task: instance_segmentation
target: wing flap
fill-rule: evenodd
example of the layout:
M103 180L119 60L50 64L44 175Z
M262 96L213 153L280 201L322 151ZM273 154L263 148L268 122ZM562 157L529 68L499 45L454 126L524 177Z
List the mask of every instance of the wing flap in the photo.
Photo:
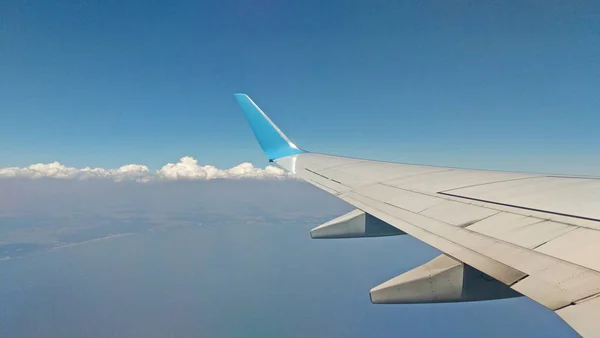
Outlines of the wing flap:
M502 212L480 221L468 227L467 229L507 242L518 245L522 247L532 249L545 244L552 240L578 228L567 224L548 221L539 218L514 214L506 212Z
M580 265L589 267L600 272L600 246L597 244L600 243L600 231L583 228L576 228L575 230L553 239L535 249L536 251L556 257L560 259Z
M556 311L557 314L580 334L584 337L593 337L598 336L598 332L600 332L600 321L597 314L600 313L600 297L595 297L588 300L576 303L572 305Z

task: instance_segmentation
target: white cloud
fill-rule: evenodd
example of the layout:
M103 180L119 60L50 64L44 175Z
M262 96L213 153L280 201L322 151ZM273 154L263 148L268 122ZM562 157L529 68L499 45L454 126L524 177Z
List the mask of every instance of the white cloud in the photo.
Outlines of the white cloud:
M129 164L116 169L92 168L77 168L64 166L58 162L34 164L26 167L16 167L0 168L0 178L25 178L34 179L45 178L86 180L91 179L109 179L115 181L135 181L140 182L186 180L236 179L246 178L269 179L287 179L295 176L277 167L268 166L263 169L254 167L251 163L243 163L229 169L222 170L210 165L199 165L197 160L192 157L182 157L178 163L169 163L156 171L150 171L146 165Z
M158 172L159 177L168 180L177 180L181 179L190 180L204 180L208 178L207 171L202 167L198 165L198 161L191 157L182 157L178 163L169 163L163 166Z

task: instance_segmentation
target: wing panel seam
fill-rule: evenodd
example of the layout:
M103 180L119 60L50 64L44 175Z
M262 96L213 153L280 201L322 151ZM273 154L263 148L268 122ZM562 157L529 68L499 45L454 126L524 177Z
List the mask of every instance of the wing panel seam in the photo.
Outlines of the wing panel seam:
M442 192L438 192L438 194L463 199L486 203L519 209L524 210L539 212L560 216L570 217L585 220L591 221L600 222L600 219L589 217L570 214L550 211L546 210L528 207L511 204L508 203L496 202L488 200L470 197Z
M457 190L475 187L479 186L483 186L491 184L510 182L513 181L526 180L538 178L543 178L548 176L540 175L540 176L536 176L524 177L509 179L502 180L489 182L470 185L463 186L440 191L440 192L437 193L444 193L452 191Z

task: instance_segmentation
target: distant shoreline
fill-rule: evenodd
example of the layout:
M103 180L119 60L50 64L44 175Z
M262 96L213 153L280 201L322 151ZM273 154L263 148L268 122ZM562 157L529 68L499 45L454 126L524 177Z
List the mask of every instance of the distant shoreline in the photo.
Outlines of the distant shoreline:
M54 250L63 248L77 246L83 244L94 242L111 239L126 236L136 234L132 232L130 233L126 233L111 235L107 236L79 242L60 244L50 248L50 250Z
M44 253L63 248L77 246L89 243L95 242L117 238L137 234L133 232L129 232L131 233L126 233L116 234L98 238L96 238L79 242L67 243L63 243L47 248L39 250L33 250L22 255L16 256L10 256L0 257L0 261L6 261L26 257L31 255Z

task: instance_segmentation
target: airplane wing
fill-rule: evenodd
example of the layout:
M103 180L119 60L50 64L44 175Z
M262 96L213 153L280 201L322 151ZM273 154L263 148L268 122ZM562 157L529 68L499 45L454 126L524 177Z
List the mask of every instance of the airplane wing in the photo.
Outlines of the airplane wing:
M582 336L600 336L600 218L600 177L570 176L465 169L383 162L306 152L294 145L254 102L246 94L234 94L235 99L241 107L261 147L270 160L308 182L355 206L356 210L326 223L310 231L313 238L340 238L385 236L408 234L440 250L444 254L425 264L373 288L370 293L372 303L421 303L466 301L496 299L524 295L553 311Z

